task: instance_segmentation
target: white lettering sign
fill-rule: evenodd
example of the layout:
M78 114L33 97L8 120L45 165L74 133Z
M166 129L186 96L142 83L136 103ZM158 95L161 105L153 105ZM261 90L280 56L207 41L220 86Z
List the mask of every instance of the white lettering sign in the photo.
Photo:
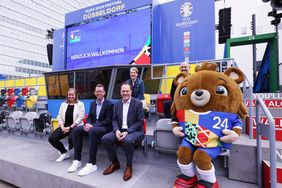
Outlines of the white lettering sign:
M114 54L118 54L126 52L124 48L118 48L116 49L112 49L100 51L92 52L90 52L82 54L76 54L71 56L71 60L83 59L87 58L96 57L104 56Z

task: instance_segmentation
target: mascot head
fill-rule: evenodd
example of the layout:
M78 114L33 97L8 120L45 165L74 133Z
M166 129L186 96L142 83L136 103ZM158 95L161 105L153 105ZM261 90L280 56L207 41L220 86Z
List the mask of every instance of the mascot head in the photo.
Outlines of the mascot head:
M238 84L242 83L244 79L244 75L238 68L232 67L228 68L224 73L216 72L217 65L214 63L209 63L207 62L200 65L197 65L195 69L195 73L191 75L182 74L177 76L174 82L178 84L174 97L174 103L172 107L172 111L184 109L185 110L192 110L198 112L216 111L223 112L233 113L238 114L241 118L245 118L247 112L245 107L243 103L242 93Z

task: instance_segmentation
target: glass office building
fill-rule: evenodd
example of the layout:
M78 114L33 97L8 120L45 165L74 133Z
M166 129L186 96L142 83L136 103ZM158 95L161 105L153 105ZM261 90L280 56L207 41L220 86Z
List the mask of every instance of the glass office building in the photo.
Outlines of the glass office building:
M0 0L0 79L2 78L11 79L42 75L42 73L47 72L51 70L48 59L46 45L53 42L52 40L46 38L47 30L63 28L64 26L64 17L66 13L89 6L107 1L108 0L27 0Z

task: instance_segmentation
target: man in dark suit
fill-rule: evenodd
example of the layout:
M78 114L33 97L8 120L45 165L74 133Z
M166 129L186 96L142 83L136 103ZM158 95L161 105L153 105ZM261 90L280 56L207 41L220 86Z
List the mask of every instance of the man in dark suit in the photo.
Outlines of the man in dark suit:
M87 118L87 122L84 126L80 126L76 127L73 131L74 155L74 160L71 166L69 167L68 172L75 172L81 165L81 157L83 138L85 135L89 135L89 160L85 167L78 172L78 176L84 176L89 174L97 170L96 161L96 157L98 145L98 139L104 135L112 130L111 123L112 125L113 108L113 104L108 100L104 98L105 94L106 94L104 86L102 84L98 84L95 89L94 94L97 99L91 103L90 110Z
M113 120L112 122L113 126L113 131L107 134L102 137L102 143L104 144L109 156L111 163L109 167L102 173L105 175L110 174L114 171L120 168L120 164L115 150L115 143L121 142L126 155L127 165L124 173L123 180L125 181L129 180L132 176L132 165L134 150L134 144L138 141L143 139L144 135L143 125L144 119L143 107L142 102L135 98L131 97L132 90L129 84L123 83L120 91L122 99L115 104Z
M175 83L175 82L179 81L174 79L180 79L176 77L176 78L173 79L171 87L170 94L171 100L169 100L163 101L163 105L164 115L165 118L171 118L171 113L170 109L172 104L174 100L174 96L177 86ZM184 74L189 74L189 71L190 67L188 63L186 62L182 62L181 64L180 62L179 68L180 72Z

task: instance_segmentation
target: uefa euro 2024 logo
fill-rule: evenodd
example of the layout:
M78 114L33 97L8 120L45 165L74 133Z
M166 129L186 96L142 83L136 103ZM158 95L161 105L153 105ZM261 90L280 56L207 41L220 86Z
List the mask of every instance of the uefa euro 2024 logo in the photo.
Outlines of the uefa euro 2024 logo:
M181 19L180 17L178 18L182 20L176 23L176 27L187 28L192 26L193 25L198 23L198 20L197 19L193 19L190 17L192 14L193 10L193 6L191 2L185 1L187 2L182 3L180 8L180 12L179 12L182 17Z
M190 2L186 2L181 5L180 12L181 16L186 17L190 16L192 14L193 8L192 3Z

